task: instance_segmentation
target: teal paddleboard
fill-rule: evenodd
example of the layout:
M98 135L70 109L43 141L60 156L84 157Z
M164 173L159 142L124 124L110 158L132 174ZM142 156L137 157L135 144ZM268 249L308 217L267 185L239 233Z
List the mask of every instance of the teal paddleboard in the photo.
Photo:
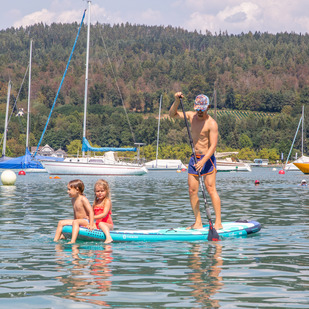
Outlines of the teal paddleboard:
M136 230L114 230L110 232L114 242L127 242L142 241L146 242L163 241L201 241L199 240L207 241L209 225L205 225L202 229L187 229L183 227L164 229ZM221 240L227 237L235 237L246 236L260 231L261 227L260 223L256 221L245 221L226 222L222 223L224 229L217 230ZM100 230L96 229L91 231L86 228L82 227L79 229L78 240L99 241L105 241L105 234ZM72 229L71 225L63 226L63 234L67 239L71 239Z

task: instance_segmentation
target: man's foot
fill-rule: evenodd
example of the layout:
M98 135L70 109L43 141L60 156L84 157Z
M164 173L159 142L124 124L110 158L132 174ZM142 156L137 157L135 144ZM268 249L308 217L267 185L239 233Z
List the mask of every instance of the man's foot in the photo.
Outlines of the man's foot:
M108 238L110 239L106 239L104 243L107 244L111 243L113 240L112 238Z
M186 228L186 230L195 229L202 229L203 228L202 224L198 225L194 224Z
M217 231L218 230L223 229L223 227L221 223L220 224L216 224L215 222L214 227Z

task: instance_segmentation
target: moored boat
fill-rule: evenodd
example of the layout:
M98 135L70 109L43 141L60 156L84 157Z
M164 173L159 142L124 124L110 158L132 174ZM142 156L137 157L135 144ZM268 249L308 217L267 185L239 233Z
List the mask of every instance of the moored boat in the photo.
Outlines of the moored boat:
M293 162L294 165L301 171L305 174L309 174L309 161L305 162Z
M167 159L159 159L155 160L145 163L146 168L150 171L160 171L177 170L181 170L185 169L186 170L187 168L182 162L181 160Z
M140 164L121 161L118 159L115 152L109 151L104 154L104 156L87 157L73 158L66 158L65 160L57 162L51 161L43 161L41 162L49 174L54 175L143 175L147 173L147 168Z
M88 0L88 18L87 37L86 60L84 106L83 132L82 151L82 157L77 158L73 157L67 158L61 162L43 161L41 162L49 174L56 175L54 174L61 175L143 175L147 173L147 170L145 166L139 162L139 151L136 147L132 148L93 147L91 146L86 138L87 109L88 87L88 75L89 57L90 35L90 11L91 1ZM138 151L136 163L129 163L119 160L114 151ZM104 152L105 154L101 157L93 156L95 157L89 157L85 156L85 152ZM83 23L84 15L80 27L80 29ZM43 134L41 138L42 141ZM72 51L73 53L74 47ZM55 101L53 105L54 107Z
M241 172L239 171L246 172L250 172L252 171L251 166L247 163L241 161L237 161L233 162L231 158L226 158L228 159L222 159L216 160L217 167L217 171L220 172L227 172L234 171Z

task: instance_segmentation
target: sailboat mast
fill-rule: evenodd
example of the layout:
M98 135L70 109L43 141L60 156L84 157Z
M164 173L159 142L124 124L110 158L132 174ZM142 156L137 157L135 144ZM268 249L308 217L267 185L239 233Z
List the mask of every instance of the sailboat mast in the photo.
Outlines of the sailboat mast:
M303 150L304 146L303 143L304 137L303 139L304 127L304 104L302 107L302 136L301 143L302 141L301 147L302 155L303 157Z
M10 99L11 85L11 79L8 84L7 102L6 109L5 125L4 128L3 145L2 156L5 156L6 148L7 133L8 119L9 103Z
M83 139L86 138L86 128L87 110L87 106L88 86L88 73L89 59L89 55L90 35L90 10L91 2L92 1L88 0L88 17L87 36L87 40L86 59L86 63L85 80L85 84L84 103L84 111L83 130ZM85 151L83 151L82 154L83 158L85 155Z
M31 88L31 73L32 55L32 39L30 42L30 50L29 67L29 73L28 90L28 98L27 115L27 123L26 140L26 149L29 149L29 142L30 124L30 106Z
M156 168L157 168L158 152L159 140L160 124L160 118L161 108L162 100L162 96L161 94L160 99L159 112L158 125L157 140L156 156Z

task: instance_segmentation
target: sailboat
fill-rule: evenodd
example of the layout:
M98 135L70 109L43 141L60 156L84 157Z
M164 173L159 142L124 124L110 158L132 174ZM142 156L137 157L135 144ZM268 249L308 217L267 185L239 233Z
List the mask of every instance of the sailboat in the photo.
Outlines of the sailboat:
M158 159L159 136L160 128L160 119L162 100L162 96L161 94L160 99L159 111L158 124L157 140L156 155L156 160L150 161L145 163L145 165L149 171L161 171L180 170L186 170L187 168L182 162L181 160L171 159Z
M297 171L301 170L304 174L309 174L309 158L308 156L304 156L303 151L303 143L304 137L303 139L304 123L304 105L302 108L302 115L299 121L298 127L295 134L290 150L289 154L286 161L284 169L287 171ZM302 154L301 157L291 163L288 163L288 161L294 145L296 137L300 127L300 124L302 124L301 145L301 150Z
M143 175L148 172L146 167L139 162L139 150L137 147L129 148L91 147L86 137L87 102L88 88L88 73L90 34L90 11L91 1L88 0L88 17L87 38L86 63L85 82L84 105L83 136L82 157L70 157L66 158L62 161L42 161L42 164L49 174L54 175ZM116 151L137 151L137 162L135 163L120 161L117 155ZM104 156L85 156L85 152L89 151L105 152Z
M28 93L27 123L26 138L26 148L25 155L20 157L12 158L5 156L6 150L6 145L8 125L8 120L9 104L11 85L11 81L9 81L8 90L7 104L6 109L6 114L4 130L3 143L2 156L0 159L0 169L9 169L18 171L23 170L27 172L46 172L46 171L39 160L43 160L47 159L52 160L62 160L62 158L51 157L47 157L43 156L32 157L29 148L30 116L30 100L31 78L31 69L32 47L32 39L30 42L30 49L29 70Z
M8 115L10 99L11 85L12 87L11 81L10 79L8 85L7 100L5 122L4 128L4 132L2 141L3 141L2 155L0 159L0 164L10 159L12 158L6 156L6 147L7 135L8 119Z

